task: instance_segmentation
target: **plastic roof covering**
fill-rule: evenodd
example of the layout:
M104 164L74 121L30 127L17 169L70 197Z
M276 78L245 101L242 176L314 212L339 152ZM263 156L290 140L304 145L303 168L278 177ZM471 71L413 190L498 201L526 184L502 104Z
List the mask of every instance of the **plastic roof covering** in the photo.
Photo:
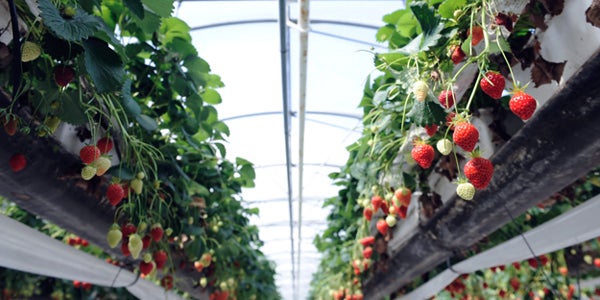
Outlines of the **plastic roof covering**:
M177 3L176 14L193 28L202 27L192 32L192 37L200 56L209 62L213 72L221 76L226 86L219 90L224 102L217 106L220 118L226 120L231 132L228 142L228 158L242 157L254 163L256 170L256 188L244 190L243 197L251 206L260 208L260 215L251 221L260 228L260 237L266 243L262 250L276 265L278 288L284 299L306 299L310 288L310 281L320 262L320 256L312 243L314 236L325 230L328 210L321 207L324 199L337 195L338 189L327 176L344 165L348 157L345 147L360 137L362 111L358 107L367 75L374 71L371 47L376 46L375 37L376 29L357 26L337 25L313 22L309 32L305 138L302 220L298 223L298 184L299 132L298 117L291 118L291 138L293 217L293 237L290 232L281 78L280 47L277 1L185 1ZM402 1L318 1L310 2L310 19L359 23L378 27L383 25L382 16L404 6ZM291 112L297 112L299 108L299 35L296 29L290 28L290 77ZM288 3L291 20L297 19L298 3ZM300 260L298 263L298 226L301 222ZM230 22L238 23L225 26L210 26ZM296 262L292 261L292 238ZM298 286L293 282L292 277L298 277ZM336 114L315 114L310 112L323 112ZM243 21L263 20L257 23Z

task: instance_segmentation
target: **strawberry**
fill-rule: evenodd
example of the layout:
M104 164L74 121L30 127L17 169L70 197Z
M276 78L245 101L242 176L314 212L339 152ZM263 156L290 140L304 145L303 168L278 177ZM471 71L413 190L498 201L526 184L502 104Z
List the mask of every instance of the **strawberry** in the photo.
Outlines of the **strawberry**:
M369 246L367 247L363 250L363 254L364 258L368 259L371 258L373 252L373 248Z
M81 244L82 247L86 247L89 246L89 241L88 241L84 239L82 239Z
M97 147L93 145L87 145L89 146L85 146L80 149L80 157L83 163L86 164L90 164L95 161L101 156L100 149Z
M26 167L27 163L27 161L24 155L20 153L17 153L10 157L9 161L9 165L13 172L18 172L22 170Z
M146 275L150 274L154 268L154 264L153 262L149 262L141 261L139 265L139 269L141 274Z
M166 262L168 258L166 252L162 250L158 250L160 251L156 251L153 255L153 258L156 264L157 269L163 269L164 265Z
M376 225L377 229L382 235L386 235L387 232L389 228L388 224L385 219L380 219L377 223Z
M134 233L135 234L130 235L128 244L127 245L132 257L136 260L138 258L141 252L143 247L143 243L141 238L138 234Z
M471 42L472 46L475 46L480 43L484 36L483 28L480 26L474 26L468 31L467 35L470 35L471 37Z
M536 100L528 94L522 91L517 91L511 98L509 102L509 106L511 111L516 115L523 120L528 120L533 114L536 108L537 104Z
M488 185L492 178L494 170L492 163L487 159L475 156L465 164L464 169L464 173L465 175L473 185L476 189L485 189Z
M475 188L472 183L466 182L462 182L457 186L456 191L457 195L461 198L465 200L472 200L474 196L475 192Z
M16 133L18 129L18 120L14 117L7 117L4 121L4 129L6 133L10 136L14 136Z
M72 67L63 65L59 65L54 68L53 72L55 81L60 87L64 87L68 85L73 79L75 75L74 69Z
M400 206L398 210L398 214L401 219L405 219L407 214L408 207L406 206Z
M135 233L137 230L136 226L131 223L127 223L121 227L121 231L124 238L128 238L131 234Z
M138 195L142 193L143 186L143 182L139 179L137 178L135 178L131 180L129 185L130 187L134 192L134 193Z
M373 213L373 209L370 207L365 207L363 213L364 216L367 221L371 221Z
M494 19L496 25L504 26L508 31L512 32L513 30L513 22L512 18L508 15L502 13L498 13L495 17L495 21Z
M383 201L381 205L381 209L383 213L387 215L388 213L389 215L389 207L387 201Z
M411 153L412 158L423 168L426 169L430 167L434 158L435 154L434 150L432 146L427 144L422 141L416 141Z
M520 263L518 262L514 262L512 263L513 267L517 270L520 270Z
M131 254L131 253L129 249L128 244L129 242L127 238L124 238L121 242L121 251L124 256L130 256Z
M455 45L452 49L451 59L455 65L463 61L466 56L466 55L462 49L459 45Z
M393 215L388 215L385 220L386 224L387 222L388 227L393 227L397 224L397 220L395 216Z
M23 62L27 62L32 61L38 58L41 54L41 47L37 44L30 41L25 41L22 46L21 51L21 61Z
M426 125L425 128L426 132L430 137L434 135L437 131L438 129L438 125L436 124L432 124L430 125Z
M448 126L450 130L454 130L454 126L453 122L454 118L455 120L456 114L455 112L449 112L446 116L446 126Z
M444 90L442 91L441 91L438 97L438 99L441 105L446 108L449 108L453 106L455 102L454 94L452 90Z
M542 266L546 266L549 261L548 257L546 255L542 255L540 256L539 257L540 261L542 264Z
M203 288L205 288L207 286L208 282L207 278L205 277L201 277L199 281L200 286Z
M155 242L159 242L160 241L162 237L164 232L162 227L159 223L153 225L150 231L150 234Z
M373 207L373 211L376 212L380 209L384 201L383 198L377 195L376 195L371 198L371 203Z
M559 267L559 273L563 276L567 276L568 274L568 268L564 266L560 266L562 267Z
M111 151L113 147L113 143L111 139L107 137L103 137L97 141L96 145L100 150L102 154L105 154Z
M73 283L73 287L77 289L78 289L82 286L82 282L78 280L74 280Z
M146 250L150 245L152 241L152 237L148 235L145 235L142 239L142 250Z
M452 136L455 144L464 150L468 152L472 152L479 138L479 133L475 126L468 122L462 121L455 125L454 131Z
M488 71L485 75L480 81L480 87L482 91L494 99L500 99L504 90L505 84L505 79L500 73L492 71Z
M401 205L405 206L409 206L411 199L412 194L411 190L406 187L401 187L395 191L394 195Z
M168 290L172 289L173 285L173 279L171 275L166 275L166 276L162 278L160 282L161 282L161 286L167 290Z
M201 261L195 261L193 265L194 265L195 270L198 272L202 272L205 266L204 265Z
M415 99L422 102L426 99L429 89L428 85L425 81L421 80L420 80L413 83L412 87L412 91L415 95Z
M123 235L117 224L113 224L107 235L107 241L110 247L113 248L120 242L123 236Z
M97 170L94 166L90 165L87 165L83 167L81 171L81 175L82 179L86 180L86 181L91 179L96 175L97 171Z
M92 284L88 282L83 282L81 286L85 291L90 291L92 287Z
M100 176L104 175L110 168L112 164L111 160L107 156L101 155L98 159L94 161L92 165L96 167L96 171L95 175Z
M363 247L371 246L375 241L375 238L373 236L370 236L363 238L359 241Z
M439 152L443 155L447 155L452 152L453 145L451 141L448 139L445 138L440 140L436 143L436 147Z
M595 267L600 268L600 258L594 258L593 263Z
M115 206L119 204L124 197L124 191L120 184L116 183L112 183L114 184L109 185L106 192L106 196L111 205Z
M529 264L531 268L536 269L537 269L538 265L538 263L535 257L528 259L528 264Z

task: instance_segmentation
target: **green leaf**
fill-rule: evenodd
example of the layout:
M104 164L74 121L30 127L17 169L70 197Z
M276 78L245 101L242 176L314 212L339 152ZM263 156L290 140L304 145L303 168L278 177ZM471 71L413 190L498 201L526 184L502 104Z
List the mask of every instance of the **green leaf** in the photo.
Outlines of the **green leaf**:
M230 135L230 131L228 126L223 122L219 121L220 122L213 123L212 126L214 129L228 136Z
M413 2L410 6L411 10L419 23L422 33L408 45L407 45L405 53L414 53L427 50L436 45L442 36L441 33L445 26L440 21L440 17L435 15L435 11L429 7L427 3L423 2ZM418 51L413 52L417 42L418 44Z
M174 0L142 0L143 4L149 9L153 12L162 17L169 17L172 13L174 6Z
M243 158L237 157L236 158L236 165L240 166L245 165L251 165L253 164L249 161Z
M438 124L444 120L446 115L444 110L441 106L436 103L432 101L414 101L412 108L407 115L412 121L414 123L419 126L424 126L434 124Z
M79 3L84 10L89 13L93 13L94 7L100 7L100 0L79 0Z
M151 35L155 32L159 30L161 23L161 17L158 15L149 11L145 11L145 13L144 18L140 20L138 18L136 21L136 25L140 28L141 28L144 33L149 36Z
M131 94L131 83L133 82L128 77L123 85L121 93L122 95L122 99L121 97L123 107L128 114L135 117L139 116L141 113L141 108L139 104L134 100Z
M108 92L120 90L125 73L122 61L118 54L108 47L107 43L98 39L91 38L83 42L85 66L99 93L103 93Z
M110 168L108 172L110 174L114 177L118 177L122 180L130 180L134 178L134 173L128 166L121 164L117 166L115 166Z
M143 114L141 114L135 117L140 126L148 131L154 131L158 129L158 124L155 119Z
M178 37L175 37L171 42L166 45L167 49L172 51L173 52L178 53L181 58L184 58L192 56L193 57L197 57L198 53L196 47L188 41Z
M207 89L202 93L202 97L203 101L209 104L218 104L222 102L221 96L219 94L216 90L212 89Z
M404 9L399 9L401 10L397 10L389 14L384 15L382 19L385 23L394 25L395 24L397 23L400 17L404 14L406 10Z
M419 22L411 10L403 10L395 24L398 32L401 35L405 37L411 38L417 34L417 30L419 26Z
M88 120L81 102L79 100L78 94L77 94L73 93L61 93L59 97L60 107L59 113L56 115L63 121L75 125L82 125L88 122Z
M377 41L382 42L389 40L392 36L395 31L395 27L391 25L387 25L385 26L380 28L376 34L376 37Z
M226 150L225 146L221 143L214 143L215 147L216 146L220 153L222 158L225 158L226 156L227 151Z
M144 19L144 11L145 11L142 3L141 0L123 0L123 2L128 9L137 17L141 20L142 19ZM161 2L159 1L153 1L156 2Z
M179 38L185 40L183 41L191 42L190 28L185 22L180 19L173 17L163 19L160 29L161 37L164 44L168 44L172 42L175 38Z
M438 7L438 11L441 16L445 18L453 18L454 16L454 12L458 9L460 9L466 5L466 0L446 0Z
M183 128L186 134L193 135L197 133L199 129L200 126L198 121L194 118L190 116L189 116L184 120L183 127Z
M499 39L492 40L489 45L489 50L491 54L494 54L502 52L508 53L512 52L509 43L504 38L500 37Z
M70 19L66 19L62 17L57 7L53 5L50 0L38 0L38 7L41 11L41 16L44 23L52 32L62 39L70 41L80 41L93 35L100 24L99 19L87 13L82 9L78 8L75 15Z

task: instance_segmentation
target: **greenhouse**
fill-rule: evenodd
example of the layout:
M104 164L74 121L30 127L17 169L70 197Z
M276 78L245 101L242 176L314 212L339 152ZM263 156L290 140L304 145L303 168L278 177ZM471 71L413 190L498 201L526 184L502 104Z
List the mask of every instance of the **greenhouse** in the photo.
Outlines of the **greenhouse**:
M298 299L416 299L600 299L600 135L600 0L408 0L7 0L0 5L0 124L0 299L205 299L209 300Z

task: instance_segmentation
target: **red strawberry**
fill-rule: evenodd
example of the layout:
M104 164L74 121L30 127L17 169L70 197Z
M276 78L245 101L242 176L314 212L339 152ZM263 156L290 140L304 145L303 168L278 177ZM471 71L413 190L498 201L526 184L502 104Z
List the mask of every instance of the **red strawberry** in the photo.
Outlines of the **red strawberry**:
M466 151L469 152L473 151L477 142L479 138L479 133L475 126L468 122L460 122L455 125L453 136L454 143Z
M520 263L518 262L514 262L512 263L513 267L517 270L520 270Z
M127 223L121 227L122 236L123 238L127 238L132 234L136 232L137 230L136 226L131 223Z
M450 130L454 130L454 126L453 121L456 116L456 113L454 112L449 112L446 116L446 126L448 126Z
M152 262L148 262L148 263L142 260L139 265L139 269L142 275L147 275L152 272L152 271L154 268L154 266Z
M389 227L387 223L384 219L380 219L377 223L376 226L378 230L382 235L386 235L386 234L388 231Z
M83 239L82 238L81 245L82 247L86 247L89 246L89 242L87 240Z
M471 30L469 30L467 34L470 35L471 35L471 43L474 47L475 46L480 43L480 41L484 38L484 34L483 29L481 26L473 26Z
M501 99L502 95L505 85L505 80L503 76L498 72L488 71L485 75L480 81L480 86L482 91L494 99Z
M150 233L152 237L152 239L156 242L160 241L163 235L163 229L160 224L156 224L152 226Z
M398 215L401 219L405 219L407 214L408 207L403 205L404 206L399 207L398 211Z
M536 108L537 104L536 100L533 97L526 93L521 91L517 91L511 98L509 102L509 106L511 111L516 115L523 120L528 120L533 114Z
M4 120L4 129L6 133L10 136L12 136L15 134L16 134L18 127L18 121L17 119L13 117L10 117Z
M411 199L412 194L411 190L406 187L401 187L395 191L394 195L401 205L405 206L409 206Z
M510 279L510 284L515 291L519 290L520 284L520 280L518 278L514 277Z
M371 207L365 207L363 213L364 216L367 221L371 221L373 213L373 211Z
M117 183L112 183L114 184L109 185L106 192L106 196L111 205L115 206L119 204L124 197L124 190L121 186L121 185Z
M498 294L501 298L504 298L506 295L506 291L502 290L500 290Z
M435 152L432 146L425 143L421 141L415 142L415 144L411 152L412 157L422 168L426 169L430 167L434 158Z
M153 258L156 264L157 269L163 269L165 262L166 264L167 259L167 255L165 251L161 250L158 251L153 254Z
M485 189L491 180L493 175L494 168L491 162L487 159L480 157L474 157L466 163L464 167L464 171L465 175L473 185L476 189Z
M600 258L595 258L593 261L594 266L597 266L595 267L600 268Z
M82 283L82 282L78 280L74 280L73 283L73 287L77 289L81 287Z
M18 172L22 170L26 167L27 163L27 161L24 155L20 153L19 153L12 155L9 161L9 165L13 172Z
M384 201L382 197L376 195L371 198L371 203L373 207L373 211L376 212L380 209Z
M369 237L362 238L360 241L363 247L371 246L374 243L375 239L373 236L367 236Z
M168 290L172 289L173 285L173 279L171 275L167 275L161 279L161 286L162 286L167 290Z
M143 250L147 249L150 245L152 241L152 237L148 235L147 235L142 238L142 248Z
M497 13L499 14L495 16L495 24L502 26L504 26L508 31L512 32L513 30L513 21L511 17L507 15L502 13Z
M60 87L64 87L68 85L73 79L75 75L74 69L72 67L63 65L59 65L54 68L53 72L55 81Z
M75 238L71 238L71 237L67 239L67 243L71 246L73 246L77 245L77 240Z
M100 150L102 154L103 154L107 153L111 151L113 147L113 143L112 140L106 137L103 137L97 141L97 146Z
M368 259L371 258L373 252L373 248L369 246L367 247L363 250L363 254L364 258Z
M540 261L542 265L542 266L546 266L549 261L548 257L546 255L542 255L540 256L539 257Z
M82 288L86 291L90 291L92 287L92 284L88 282L83 282L81 286L82 286Z
M438 99L441 105L446 108L449 108L453 106L455 101L454 94L452 90L444 90L439 94Z
M438 125L436 124L432 124L430 125L426 125L425 128L426 132L430 137L434 135L437 131L438 129Z
M537 269L538 265L538 263L535 257L533 258L528 259L528 264L529 264L531 268L536 269Z
M459 45L457 45L453 47L453 48L451 56L451 59L455 65L463 61L466 56L466 55L462 49Z
M101 156L101 153L99 148L93 145L87 145L89 146L84 146L80 151L80 157L83 163L88 164L90 164L96 160Z
M129 242L128 238L123 238L121 245L121 251L124 256L128 256L132 254L131 253L128 246Z
M381 205L381 209L383 213L387 215L388 213L389 215L389 207L387 201L383 201Z

